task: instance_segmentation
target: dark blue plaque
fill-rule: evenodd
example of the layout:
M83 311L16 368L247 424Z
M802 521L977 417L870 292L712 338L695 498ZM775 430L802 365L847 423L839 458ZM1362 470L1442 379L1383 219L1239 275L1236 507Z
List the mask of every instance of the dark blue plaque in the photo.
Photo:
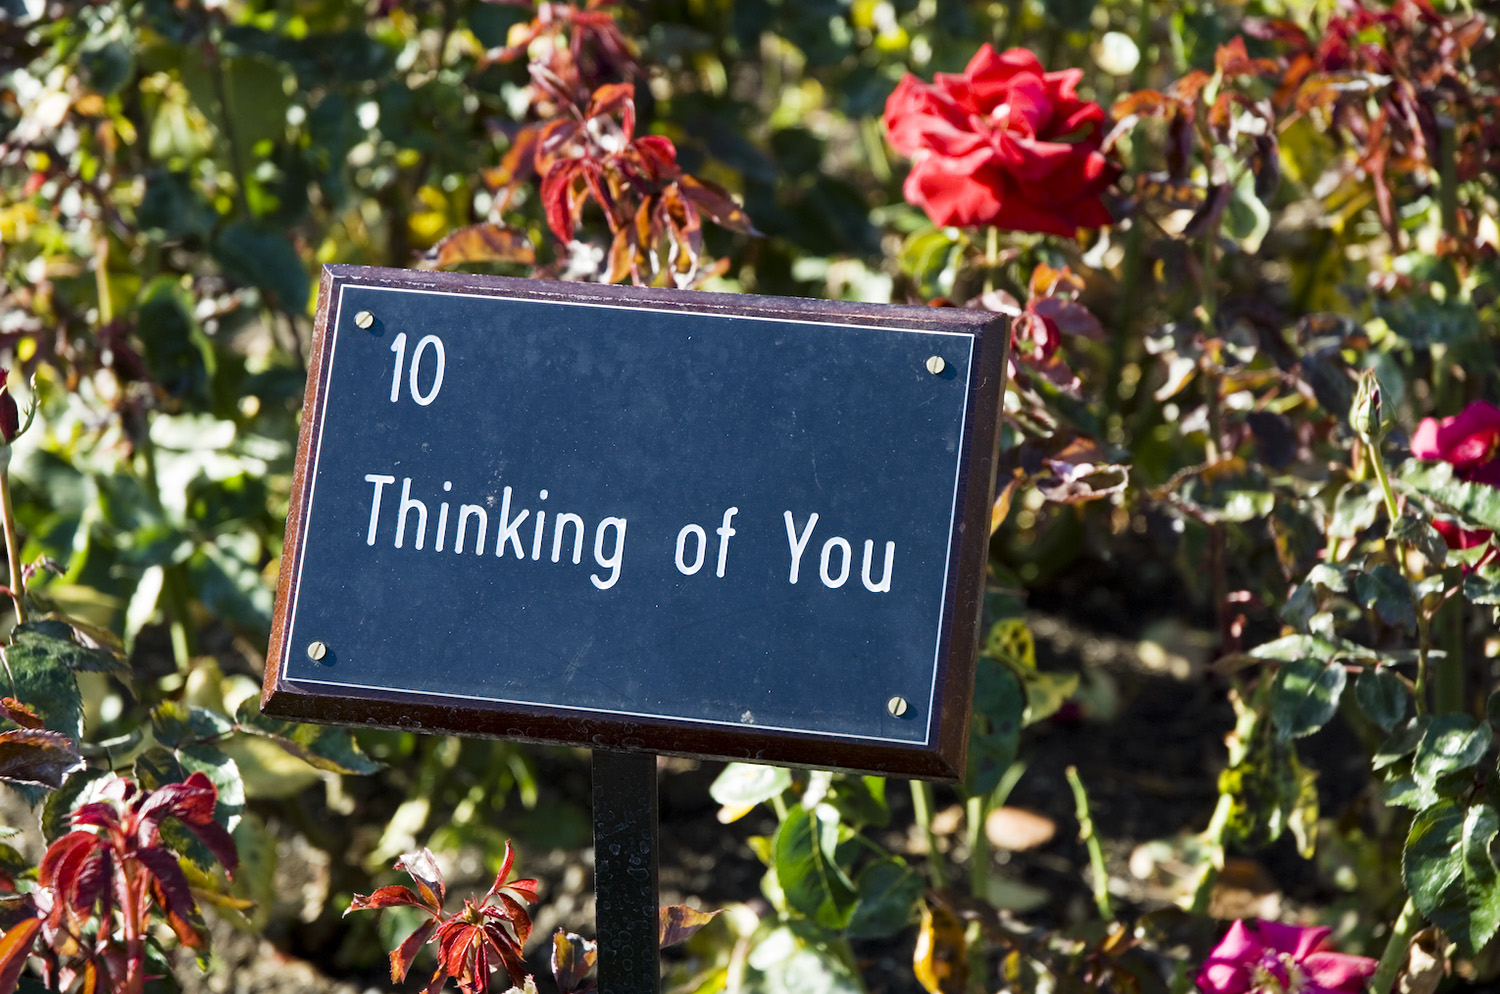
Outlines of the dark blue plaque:
M264 698L268 714L583 745L944 777L962 770L1007 333L976 312L856 305L329 266L325 274Z

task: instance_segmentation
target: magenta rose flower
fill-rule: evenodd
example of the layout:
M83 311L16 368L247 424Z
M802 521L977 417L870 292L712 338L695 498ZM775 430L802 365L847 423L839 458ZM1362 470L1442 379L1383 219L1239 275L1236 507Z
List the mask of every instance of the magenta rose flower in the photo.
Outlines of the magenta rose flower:
M1500 488L1500 409L1484 401L1470 403L1459 415L1442 419L1427 418L1420 423L1412 436L1411 451L1415 457L1426 460L1438 460L1450 463L1459 479ZM1452 549L1464 549L1483 544L1489 540L1492 533L1484 530L1465 530L1450 522L1435 520L1434 525Z
M929 85L907 74L887 100L884 121L891 146L914 161L904 186L906 200L923 208L935 224L965 226L990 225L1013 230L1052 233L1072 237L1080 227L1098 228L1113 220L1100 197L1121 170L1102 153L1106 116L1099 104L1080 99L1075 92L1081 69L1046 72L1033 54L1020 48L998 53L987 43L975 54L962 75L941 74Z
M1250 922L1236 921L1206 960L1196 981L1201 991L1210 994L1323 994L1361 991L1378 964L1373 958L1337 953L1326 947L1329 927L1300 927L1265 921Z

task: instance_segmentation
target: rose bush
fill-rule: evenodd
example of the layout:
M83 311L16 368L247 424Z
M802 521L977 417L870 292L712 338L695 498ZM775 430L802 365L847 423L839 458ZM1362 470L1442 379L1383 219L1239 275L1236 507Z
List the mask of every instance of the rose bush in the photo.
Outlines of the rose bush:
M1269 994L1273 992L1316 994L1341 991L1358 992L1377 967L1375 959L1339 953L1326 948L1329 927L1300 927L1265 921L1248 924L1243 920L1235 922L1207 959L1196 983L1207 994Z
M1470 403L1459 415L1442 419L1426 418L1418 426L1412 437L1411 448L1413 456L1426 460L1439 460L1453 465L1457 477L1463 480L1500 488L1500 409L1484 400ZM1491 538L1491 532L1481 530L1466 530L1451 522L1436 520L1434 524L1451 549L1465 549L1483 544Z
M1100 196L1119 174L1119 169L1101 152L1106 116L1099 104L1080 99L1075 91L1082 74L1078 68L1046 73L1034 55L1020 48L998 53L987 43L975 54L962 75L938 74L931 85L906 74L888 99L883 119L892 147L915 161L903 189L908 201L922 207L935 224L964 226L991 225L1007 229L1073 236L1079 227L1101 227L1112 219Z

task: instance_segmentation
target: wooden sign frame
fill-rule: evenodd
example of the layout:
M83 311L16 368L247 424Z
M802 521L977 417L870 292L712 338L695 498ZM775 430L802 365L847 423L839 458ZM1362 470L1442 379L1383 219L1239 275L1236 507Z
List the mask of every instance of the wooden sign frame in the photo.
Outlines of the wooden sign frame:
M658 753L947 780L963 777L986 564L1009 330L1003 319L982 311L866 304L513 279L465 274L326 265L322 277L262 701L267 715L293 720L459 734L616 751ZM288 673L293 651L315 657L312 645L292 644L294 617L311 521L310 509L338 329L347 328L355 315L340 312L343 289L358 288L610 308L717 319L739 317L846 328L938 332L970 339L956 480L930 725L925 743L901 743L781 729L634 716L420 693L396 688L330 689Z

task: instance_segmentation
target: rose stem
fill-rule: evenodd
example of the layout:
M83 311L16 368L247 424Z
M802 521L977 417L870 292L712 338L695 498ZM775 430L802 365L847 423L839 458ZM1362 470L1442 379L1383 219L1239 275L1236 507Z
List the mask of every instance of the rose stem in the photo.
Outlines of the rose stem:
M916 822L921 827L928 852L928 865L935 889L947 889L946 875L942 865L942 858L932 827L932 809L933 805L932 788L928 782L919 780L910 780L910 785Z
M1086 791L1075 766L1069 765L1065 772L1070 787L1074 795L1080 840L1085 842L1089 855L1092 874L1093 896L1101 918L1106 921L1114 921L1114 916L1108 886L1108 874L1099 840L1094 831Z
M1395 923L1370 985L1370 990L1377 994L1388 994L1392 987L1406 957L1413 936L1422 919L1409 897Z

